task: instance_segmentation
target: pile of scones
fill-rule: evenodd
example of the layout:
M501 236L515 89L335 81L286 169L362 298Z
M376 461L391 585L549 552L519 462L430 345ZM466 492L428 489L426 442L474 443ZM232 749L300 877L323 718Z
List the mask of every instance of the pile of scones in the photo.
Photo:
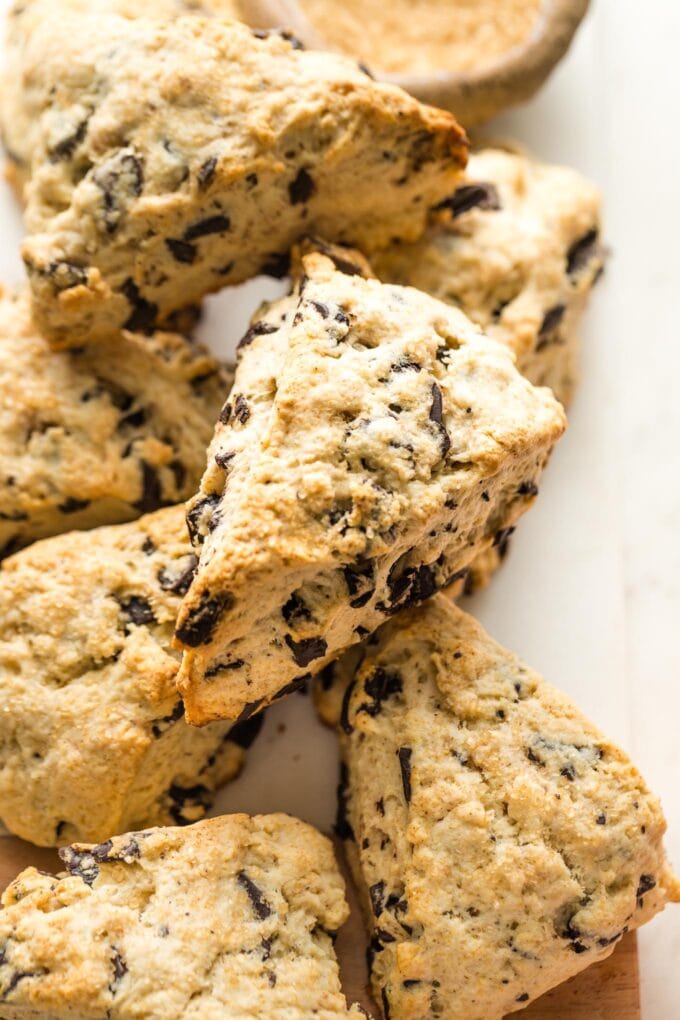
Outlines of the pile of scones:
M603 264L598 190L571 169L544 165L507 146L473 151L452 114L425 106L341 54L306 51L288 31L256 31L233 19L229 0L20 0L10 8L0 114L9 178L24 209L26 286L0 295L0 818L9 831L41 847L58 847L67 872L56 877L28 867L4 892L0 914L0 1018L319 1020L368 1014L344 999L333 941L349 912L331 841L307 824L285 815L203 817L217 789L238 774L269 705L303 688L312 691L319 716L337 731L342 759L336 827L364 908L374 1015L390 1020L499 1020L613 950L620 939L680 895L664 853L662 809L632 764L567 698L490 638L453 600L489 582L520 518L537 497L542 470L562 432L577 376L579 319ZM205 295L262 274L290 279L289 294L256 310L230 370L191 337Z

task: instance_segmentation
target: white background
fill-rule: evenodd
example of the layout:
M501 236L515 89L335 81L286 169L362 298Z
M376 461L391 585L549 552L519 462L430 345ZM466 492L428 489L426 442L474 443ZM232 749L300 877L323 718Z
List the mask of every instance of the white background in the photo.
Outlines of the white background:
M669 822L669 849L680 869L680 456L680 304L678 300L680 216L680 71L680 0L596 0L571 52L536 101L490 126L493 133L516 137L544 159L571 164L595 179L604 191L606 236L613 252L583 331L582 385L571 411L569 432L554 455L536 507L519 527L509 561L489 591L469 604L495 636L575 697L587 713L634 755L652 787L661 795ZM244 776L221 795L219 810L288 810L329 829L334 805L335 739L314 723L309 700L295 695L269 713L263 737L255 747ZM640 934L644 1020L676 1020L680 1015L680 908L667 911ZM211 300L202 334L220 351L229 351L258 299L276 292L277 284L254 284ZM0 279L9 285L22 281L22 269L15 250L21 235L20 217L7 187L0 189Z

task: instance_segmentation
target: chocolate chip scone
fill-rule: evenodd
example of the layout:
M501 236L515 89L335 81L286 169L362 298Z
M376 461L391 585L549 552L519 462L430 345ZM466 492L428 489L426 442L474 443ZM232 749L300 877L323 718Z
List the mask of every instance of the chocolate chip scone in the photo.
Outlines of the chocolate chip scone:
M180 599L189 583L196 561L187 535L183 506L163 509L132 523L59 536L41 542L5 561L0 569L0 700L12 709L0 713L0 818L13 833L40 845L62 844L76 839L99 840L118 832L147 825L196 821L210 804L216 788L238 773L247 746L256 735L260 717L232 728L221 722L199 730L186 724L175 682L179 656L170 645Z
M220 414L199 495L190 503L187 521L200 562L178 617L177 639L185 651L178 682L191 723L248 715L292 688L396 612L423 599L464 571L475 555L502 537L532 501L541 469L564 426L563 412L548 390L537 390L516 372L509 351L484 337L460 312L417 291L350 274L353 266L316 252L304 256L296 298L270 306L242 339L232 395Z
M79 1020L105 1016L113 1020L138 1020L143 1017L171 1020L307 1020L312 1017L328 1020L365 1015L359 1008L349 1009L342 993L332 937L349 915L342 882L329 841L309 825L282 814L250 817L244 814L221 817L185 828L160 828L118 836L99 845L79 844L59 851L70 874L56 877L28 868L3 893L0 914L0 1013L5 1020L27 1017Z
M191 17L166 21L110 15L73 15L68 10L44 17L18 44L18 84L4 98L3 124L21 124L31 180L25 191L29 236L23 248L37 320L55 345L77 345L106 336L119 327L147 330L176 310L227 284L236 284L259 273L284 274L290 245L311 228L334 240L350 240L372 250L396 238L415 239L423 231L429 209L454 189L467 158L466 138L451 114L423 106L396 87L376 83L352 61L340 55L303 51L283 34L254 31L237 22Z
M196 488L205 464L205 449L231 377L204 348L176 334L158 333L150 337L127 333L95 346L63 352L53 352L31 319L27 293L0 296L0 555L5 555L36 539L61 532L129 520L145 512L186 499Z
M371 937L369 956L374 993L387 1019L402 1020L441 1016L451 1020L498 1020L612 951L623 934L648 920L669 901L680 899L680 885L670 871L661 841L666 827L659 804L625 754L586 720L572 702L489 638L477 623L440 595L385 624L359 663L346 663L341 672L354 674L345 691L340 720L345 767L340 789L339 828L363 896Z
M143 17L166 20L187 14L231 18L245 17L248 0L13 0L7 14L6 49L3 58L2 87L0 91L0 124L7 161L7 175L20 197L30 175L31 157L40 125L26 113L22 96L22 65L24 44L41 21L55 13L81 16L86 15L117 15L132 19Z
M564 405L571 399L577 378L579 345L577 329L591 289L603 267L604 251L600 241L600 194L594 185L570 168L541 163L520 154L497 149L487 149L471 154L466 180L443 205L443 218L416 244L396 244L373 259L373 268L383 280L414 286L459 307L491 337L505 344L516 354L518 367L535 385L549 385Z

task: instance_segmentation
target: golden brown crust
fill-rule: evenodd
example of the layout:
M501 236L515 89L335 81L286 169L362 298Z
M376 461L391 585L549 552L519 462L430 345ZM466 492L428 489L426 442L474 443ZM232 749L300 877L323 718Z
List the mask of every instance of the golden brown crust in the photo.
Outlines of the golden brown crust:
M356 876L364 891L366 914L373 936L371 953L374 994L395 1016L414 1020L440 1014L452 1020L498 1020L610 952L624 933L647 921L669 901L680 899L680 885L670 870L661 841L666 827L659 804L625 754L585 719L571 701L490 639L476 622L441 596L385 624L360 661L345 666L353 678L345 692L339 721L346 772L341 794L340 826Z
M255 33L239 23L190 17L167 21L67 14L43 20L18 47L21 89L9 88L3 102L5 123L24 124L31 182L26 191L29 235L22 249L31 284L35 316L55 345L81 344L108 335L119 326L147 329L183 304L197 302L204 294L264 272L282 274L291 244L311 228L334 240L355 242L375 250L396 237L414 239L423 231L429 210L455 187L467 157L467 140L451 114L422 106L395 87L377 84L346 57L301 51L279 33Z
M253 712L329 661L394 612L426 597L468 566L475 554L498 540L532 502L541 468L565 425L562 411L547 390L536 390L516 372L508 350L485 339L461 313L413 289L385 286L318 252L305 255L297 294L270 307L243 339L232 396L220 415L199 495L191 502L188 517L201 562L178 619L177 637L185 652L178 682L192 723Z

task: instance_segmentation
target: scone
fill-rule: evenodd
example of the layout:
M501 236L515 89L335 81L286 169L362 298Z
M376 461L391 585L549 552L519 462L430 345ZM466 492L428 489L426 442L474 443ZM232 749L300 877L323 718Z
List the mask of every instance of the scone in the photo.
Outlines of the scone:
M0 93L0 126L7 159L7 176L21 198L30 173L31 156L39 126L35 120L27 122L21 110L22 66L24 44L41 21L57 12L61 15L95 15L100 17L113 14L132 19L143 17L166 20L185 15L217 16L230 19L244 17L249 0L13 0L7 13L6 32L6 51L3 55L2 86Z
M195 489L205 465L205 449L231 377L204 348L176 334L158 333L150 337L127 333L97 346L54 353L31 320L27 293L4 295L0 294L0 557L36 539L61 532L129 520L145 512L186 499Z
M532 501L542 467L564 427L563 412L548 390L537 390L517 373L508 349L485 338L460 312L413 289L388 286L352 273L357 267L316 252L304 256L296 301L271 306L242 339L233 392L221 411L199 495L189 504L188 523L200 564L178 615L177 640L185 651L178 682L191 723L247 716L295 686L401 609L419 602L463 573L475 555L502 537Z
M247 747L256 735L260 717L232 728L221 722L199 730L187 725L175 683L179 657L170 647L179 602L188 585L196 562L187 536L183 505L162 510L132 523L47 539L5 561L0 569L0 700L6 709L0 714L0 818L12 832L39 845L63 844L77 839L102 840L115 833L152 824L192 822L203 816L216 788L237 774Z
M303 51L283 34L254 31L237 22L191 17L172 20L128 19L113 15L79 15L56 11L17 41L19 71L7 85L2 105L2 122L26 140L30 180L25 193L28 236L23 248L37 320L55 346L80 345L124 328L147 331L183 305L196 303L204 294L262 273L284 274L290 245L303 233L314 230L333 240L350 240L373 251L396 237L413 240L423 231L429 210L454 190L467 156L466 138L451 114L423 106L396 87L374 82L356 63L341 55Z
M517 357L518 369L536 385L549 385L564 405L572 398L578 372L579 339L577 329L591 289L603 268L604 250L600 242L600 194L594 185L572 169L538 162L522 154L491 148L471 154L466 180L442 206L442 216L420 241L413 244L396 244L374 258L373 267L380 278L390 282L413 286L459 307L491 337L507 345Z
M339 828L364 899L371 936L369 958L374 995L387 1019L418 1020L439 1016L452 1020L499 1020L610 952L624 933L647 921L668 902L680 898L680 886L668 867L662 844L665 825L660 806L624 753L583 717L574 704L492 640L476 622L441 595L385 624L358 663L345 663L340 673L353 674L339 714L345 767L340 792Z
M99 845L77 844L59 852L70 874L56 877L28 868L3 893L0 914L0 1012L4 1020L24 1018L138 1020L143 1017L171 1020L300 1020L366 1016L359 1008L349 1010L342 994L332 937L349 915L342 882L329 841L310 826L283 814L250 817L242 814L221 817L185 828L160 828L118 836Z

